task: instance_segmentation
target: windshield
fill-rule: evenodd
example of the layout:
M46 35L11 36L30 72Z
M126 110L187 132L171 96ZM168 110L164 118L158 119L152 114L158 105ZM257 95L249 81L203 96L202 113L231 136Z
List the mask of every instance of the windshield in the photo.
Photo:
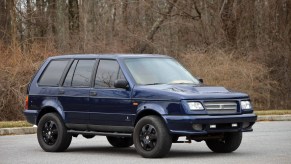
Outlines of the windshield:
M199 81L193 77L190 73L175 60L170 58L132 58L130 59L125 59L125 64L129 70L137 84L142 85L168 84L199 84Z

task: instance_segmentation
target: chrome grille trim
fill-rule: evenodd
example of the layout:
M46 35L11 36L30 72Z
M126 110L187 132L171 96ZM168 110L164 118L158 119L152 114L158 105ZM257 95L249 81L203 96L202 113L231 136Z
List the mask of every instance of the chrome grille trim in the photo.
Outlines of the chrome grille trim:
M235 102L204 102L204 106L208 113L211 114L232 114L237 112L237 103Z

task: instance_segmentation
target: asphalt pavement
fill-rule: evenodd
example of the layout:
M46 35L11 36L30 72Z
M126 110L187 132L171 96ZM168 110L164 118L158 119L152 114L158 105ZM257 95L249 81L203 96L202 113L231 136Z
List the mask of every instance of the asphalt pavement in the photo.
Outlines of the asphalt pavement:
M114 164L121 163L136 163L134 164L149 163L195 163L212 164L221 163L225 164L230 163L253 163L260 163L264 164L273 163L280 164L282 163L291 164L291 121L281 121L279 122L273 121L271 122L257 122L254 127L254 132L248 133L244 133L242 143L238 150L232 153L226 154L221 154L213 153L209 150L204 142L194 142L190 144L184 143L177 143L173 144L170 152L167 157L160 159L147 159L143 158L137 154L133 146L129 148L114 148L110 146L105 137L101 136L98 136L92 139L86 139L81 136L74 138L69 148L66 152L56 153L52 153L44 152L39 146L36 138L36 134L9 136L0 136L0 164L13 163L63 163L103 163L107 164L114 163Z

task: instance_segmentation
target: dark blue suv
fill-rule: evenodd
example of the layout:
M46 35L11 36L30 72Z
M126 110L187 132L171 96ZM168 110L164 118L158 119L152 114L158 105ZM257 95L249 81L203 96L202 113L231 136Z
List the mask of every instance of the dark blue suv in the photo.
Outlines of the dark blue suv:
M240 145L242 138L242 132L252 131L252 127L258 117L253 112L249 96L245 94L228 90L223 87L216 87L204 85L202 80L194 77L174 59L168 56L160 55L97 55L70 55L51 57L47 59L35 75L28 88L28 94L24 113L29 123L37 125L37 135L38 141L43 150L50 152L57 152L66 150L70 145L72 137L76 137L80 134L87 138L91 138L97 135L106 136L110 144L115 147L128 147L134 144L138 153L144 157L163 157L168 153L173 143L182 143L194 141L205 141L208 147L214 152L227 153L235 151ZM187 137L181 141L181 136Z

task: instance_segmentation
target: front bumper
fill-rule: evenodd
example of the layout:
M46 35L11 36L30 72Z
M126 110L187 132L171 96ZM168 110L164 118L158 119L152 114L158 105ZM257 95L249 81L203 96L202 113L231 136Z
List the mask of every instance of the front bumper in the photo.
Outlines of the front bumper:
M235 132L243 132L252 131L252 125L256 122L257 118L258 117L254 114L243 114L239 115L223 115L219 116L203 115L163 115L164 120L165 120L169 130L172 134L183 135L203 135L212 133ZM195 130L192 125L198 125L196 124L201 125L202 129L200 130ZM233 124L235 124L238 126L233 126Z

